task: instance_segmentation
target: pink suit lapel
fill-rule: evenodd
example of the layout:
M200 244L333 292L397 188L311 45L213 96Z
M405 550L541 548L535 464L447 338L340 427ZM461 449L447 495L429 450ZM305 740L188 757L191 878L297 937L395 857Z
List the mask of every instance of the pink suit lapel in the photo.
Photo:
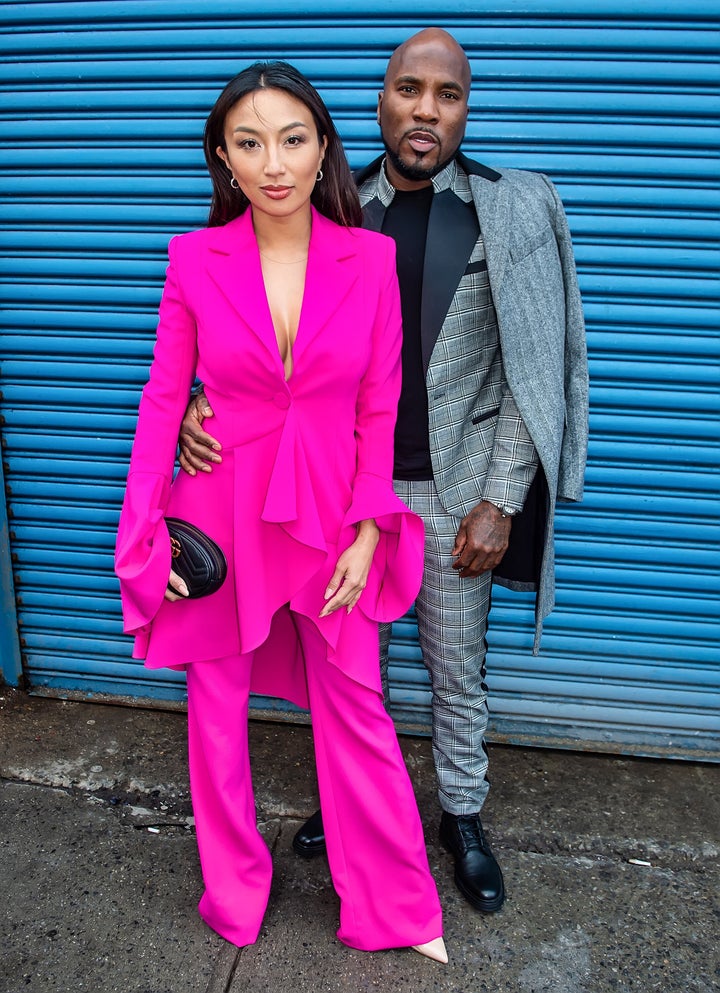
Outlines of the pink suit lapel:
M269 353L272 361L282 372L282 366L263 281L259 252L252 224L251 211L247 210L243 215L221 227L214 229L206 264L210 276L243 321L257 336Z
M336 225L313 208L312 215L312 228L303 302L297 337L293 352L296 366L309 344L322 329L342 304L359 275L357 239L351 230Z
M252 224L251 212L247 210L240 218L214 230L207 265L209 274L220 290L243 320L263 344L283 377L284 373L264 286L259 252ZM312 214L312 227L305 288L298 333L294 349L295 365L309 343L325 325L342 303L358 276L357 251L352 232L336 225L313 209Z

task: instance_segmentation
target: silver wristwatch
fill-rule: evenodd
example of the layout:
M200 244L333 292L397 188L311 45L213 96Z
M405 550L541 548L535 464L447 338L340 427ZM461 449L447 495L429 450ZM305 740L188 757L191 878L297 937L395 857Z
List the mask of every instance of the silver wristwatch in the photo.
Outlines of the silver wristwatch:
M498 510L503 518L510 518L515 516L520 512L509 507L497 504L491 501L487 501Z

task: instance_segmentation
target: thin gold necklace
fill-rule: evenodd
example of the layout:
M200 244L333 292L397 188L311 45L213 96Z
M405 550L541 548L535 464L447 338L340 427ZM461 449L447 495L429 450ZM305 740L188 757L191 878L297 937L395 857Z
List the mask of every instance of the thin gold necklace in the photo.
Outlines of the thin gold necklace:
M298 264L307 260L308 256L307 254L301 258L297 260L290 260L292 261L274 259L264 253L265 252L260 251L260 255L264 258L276 264L282 264L287 265L294 264Z

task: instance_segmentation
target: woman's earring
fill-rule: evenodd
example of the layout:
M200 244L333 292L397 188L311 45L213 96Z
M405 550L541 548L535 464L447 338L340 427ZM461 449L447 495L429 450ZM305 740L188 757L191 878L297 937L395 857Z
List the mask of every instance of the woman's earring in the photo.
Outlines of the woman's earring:
M320 182L323 178L324 175L322 169L320 169L317 174L316 178L316 182Z
M231 176L230 185L232 189L239 189L239 184L237 180L234 176Z

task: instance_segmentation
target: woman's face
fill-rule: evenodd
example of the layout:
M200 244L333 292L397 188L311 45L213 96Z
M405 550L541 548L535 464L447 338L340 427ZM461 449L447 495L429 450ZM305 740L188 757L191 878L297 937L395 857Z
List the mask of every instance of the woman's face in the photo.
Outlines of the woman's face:
M245 96L232 107L225 119L224 135L226 150L219 146L216 151L231 172L254 210L278 217L287 217L300 210L309 210L309 203L324 156L327 138L320 140L312 114L303 102L282 90L274 89L260 89Z

